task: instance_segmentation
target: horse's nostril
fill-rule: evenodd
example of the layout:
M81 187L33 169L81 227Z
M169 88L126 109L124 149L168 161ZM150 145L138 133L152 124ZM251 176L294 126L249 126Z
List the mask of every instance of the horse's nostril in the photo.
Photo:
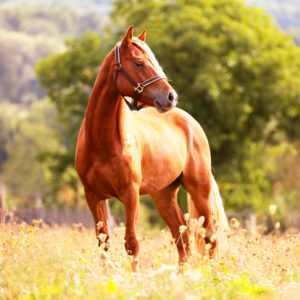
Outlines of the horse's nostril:
M171 91L168 96L168 98L169 102L173 102L175 97L174 96L174 95Z

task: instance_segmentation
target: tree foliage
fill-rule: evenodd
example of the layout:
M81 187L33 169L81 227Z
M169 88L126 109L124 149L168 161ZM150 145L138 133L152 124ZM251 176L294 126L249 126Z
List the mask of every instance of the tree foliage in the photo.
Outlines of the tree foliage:
M38 58L44 58L56 51L62 51L64 48L63 42L53 38L41 36L30 36L20 32L14 32L1 30L0 51L0 79L1 83L0 90L0 102L20 103L30 96L31 100L43 98L43 94L39 88L39 84L34 71L34 66Z
M88 11L84 13L79 13L67 7L60 2L61 6L56 5L48 7L38 6L29 7L31 6L18 6L13 8L3 7L0 10L0 24L1 28L10 31L21 32L32 36L41 35L50 37L73 36L82 35L88 27L92 30L101 31L105 18L105 12L99 14L92 11Z
M116 0L112 16L118 27L117 35L123 32L130 23L135 24L137 33L144 28L148 28L148 41L179 94L179 105L193 115L205 129L211 145L213 162L218 177L223 183L223 190L235 208L259 206L271 188L270 182L266 177L266 172L261 168L264 158L259 150L267 144L277 144L284 136L293 139L299 139L300 109L299 82L300 64L300 52L289 37L280 30L266 13L256 8L246 7L242 2L233 0L161 1L130 1ZM255 206L252 198L258 198Z
M84 5L90 10L81 13L66 7L67 2L61 1L60 6L49 6L50 0L38 6L34 3L29 1L14 3L10 1L9 5L1 5L0 10L0 36L0 82L0 104L4 103L1 112L8 115L13 106L16 114L12 116L21 127L25 124L17 117L35 111L37 101L41 101L45 93L41 89L34 70L34 66L38 60L46 57L52 53L62 52L65 48L63 40L67 36L75 36L82 35L87 29L101 31L106 20L107 9L101 12L90 11L91 7L98 8L105 6L92 3ZM29 192L34 193L36 188L39 193L44 189L43 195L47 194L51 186L54 196L65 182L74 186L76 181L74 168L68 169L64 163L60 164L59 161L66 162L70 161L73 167L73 159L69 154L52 147L45 149L40 147L39 143L32 143L27 131L19 130L16 138L16 131L10 127L7 119L4 115L0 120L0 171L3 171L4 164L6 183L13 194L27 196ZM66 134L61 127L56 137L58 142L63 148L70 146L70 141L65 138ZM27 173L24 164L20 168L21 172L14 178L13 173L26 154L28 153ZM41 175L46 170L53 175L50 187L49 182L44 180L42 176L37 176L37 166ZM45 141L44 130L34 132L36 140ZM22 154L20 149L14 148L18 144L23 141ZM28 177L23 184L21 178L26 173ZM38 150L32 155L34 146ZM18 106L6 104L14 102ZM62 175L61 165L65 171ZM33 183L28 183L30 177ZM75 5L80 5L79 1ZM43 117L48 118L43 113ZM53 117L50 113L49 118ZM34 167L30 168L31 163ZM38 152L44 149L42 153Z
M41 59L53 53L61 52L65 49L63 41L66 36L77 36L81 35L88 29L100 32L105 24L106 16L107 12L97 13L91 11L83 13L76 12L69 8L57 6L49 7L38 6L28 7L2 7L0 9L0 71L0 102L4 101L8 102L21 103L23 98L29 94L34 96L38 99L43 98L43 94L40 89L34 70L34 66L39 58Z
M106 54L102 43L99 36L95 33L86 33L82 38L76 39L70 39L66 41L66 51L62 54L58 54L52 55L45 59L40 61L36 66L36 72L42 86L47 89L48 95L51 101L55 104L58 114L58 118L63 126L64 130L62 137L67 148L68 152L62 154L58 153L47 154L54 159L51 168L61 183L65 177L63 172L74 168L74 156L77 137L85 112L90 92L97 75L102 60ZM72 176L67 176L67 183L75 188L77 179L75 170Z
M21 110L17 106L9 104L2 104L1 107L3 114L0 118L0 123L4 124L1 131L4 137L5 153L7 157L1 168L5 175L4 179L6 184L10 191L12 196L27 197L34 195L46 198L50 192L52 178L53 174L49 173L46 166L42 167L38 159L41 152L46 151L54 150L58 151L61 147L56 133L58 128L55 118L55 108L46 101L41 101L34 104L32 110L28 111Z
M274 160L268 161L268 156L271 152L274 158L281 154L275 151L283 142L294 143L299 140L300 110L300 97L299 93L300 79L300 52L289 37L280 30L266 13L256 8L250 8L238 0L190 0L156 1L115 0L111 21L116 25L108 40L101 40L97 35L89 34L80 39L68 41L66 53L49 57L37 65L38 76L43 86L47 89L50 99L56 104L61 121L65 124L69 146L69 159L59 164L62 170L73 163L75 139L87 104L88 96L102 60L110 48L124 33L128 25L135 24L137 34L144 28L148 28L148 42L179 94L179 105L190 113L200 122L208 136L211 145L214 168L228 207L235 209L248 209L262 210L266 208L274 190L274 184L282 179L273 177L274 173L280 172L280 163L273 168Z

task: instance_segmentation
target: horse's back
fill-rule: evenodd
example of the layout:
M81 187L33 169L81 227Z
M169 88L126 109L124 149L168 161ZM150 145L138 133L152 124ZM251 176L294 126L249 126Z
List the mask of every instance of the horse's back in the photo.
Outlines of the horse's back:
M158 113L156 109L150 107L133 114L135 122L134 126L144 132L149 130L149 127L159 132L159 136L169 139L173 139L175 134L179 142L184 140L187 143L195 142L201 144L203 149L204 148L208 147L208 142L205 134L202 128L198 122L189 114L183 110L179 108L175 108L165 113ZM168 137L164 137L164 133L168 135Z

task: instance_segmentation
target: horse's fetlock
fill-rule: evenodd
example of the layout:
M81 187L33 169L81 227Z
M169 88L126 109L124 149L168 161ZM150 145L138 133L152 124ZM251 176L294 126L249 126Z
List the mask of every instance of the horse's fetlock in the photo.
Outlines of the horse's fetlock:
M134 237L130 237L132 238L126 238L125 244L125 248L128 254L128 255L132 255L135 256L139 251L139 244L138 240Z

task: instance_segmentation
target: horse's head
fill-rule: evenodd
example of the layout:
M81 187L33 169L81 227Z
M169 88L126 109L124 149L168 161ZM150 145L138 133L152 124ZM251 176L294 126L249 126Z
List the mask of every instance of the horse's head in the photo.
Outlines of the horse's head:
M158 63L153 53L145 42L146 33L145 31L137 38L133 36L133 26L129 27L125 36L122 42L117 44L115 51L115 70L114 79L115 85L119 93L125 96L129 96L140 102L151 106L155 106L159 112L165 112L175 107L177 103L178 97L176 92L167 81L166 77L162 69Z

